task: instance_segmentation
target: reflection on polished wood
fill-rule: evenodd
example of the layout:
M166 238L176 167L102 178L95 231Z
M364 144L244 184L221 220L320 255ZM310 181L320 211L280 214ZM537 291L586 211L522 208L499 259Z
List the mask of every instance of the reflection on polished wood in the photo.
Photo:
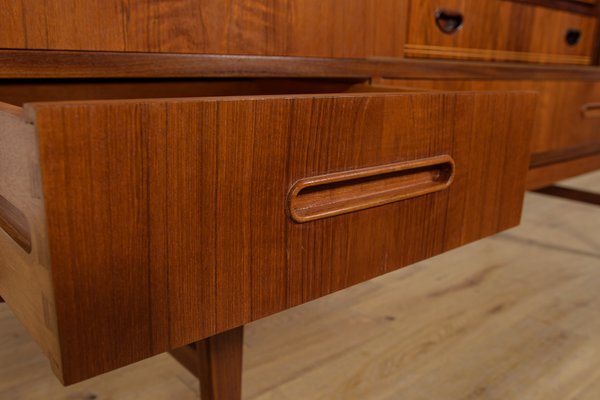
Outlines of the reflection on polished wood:
M523 226L474 244L251 324L246 328L244 366L244 399L389 399L402 392L402 399L442 398L447 399L472 398L515 399L532 398L548 400L579 399L598 399L600 394L600 299L596 294L600 283L600 214L597 207L536 194L527 194ZM47 367L47 361L6 306L1 305L0 315L0 398L36 399L43 398L47 400L105 398L124 399L198 399L197 379L169 356L164 354L67 388L61 386ZM600 191L600 172L571 180L567 186L593 191Z

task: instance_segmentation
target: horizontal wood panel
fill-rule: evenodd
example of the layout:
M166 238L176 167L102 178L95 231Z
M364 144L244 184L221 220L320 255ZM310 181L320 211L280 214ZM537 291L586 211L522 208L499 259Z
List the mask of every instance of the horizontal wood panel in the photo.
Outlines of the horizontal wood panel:
M433 81L411 80L385 80L381 82L391 86L397 85L402 87L408 85L420 88L440 90L464 90L468 91L491 90L531 90L539 94L539 100L535 117L531 147L532 153L541 153L600 143L600 118L586 118L582 111L585 105L600 103L600 82L554 81L477 81L439 80Z
M530 94L421 93L417 94L375 94L82 102L29 104L25 108L39 135L61 355L63 380L68 384L215 334L324 295L510 227L519 221L528 157L527 146L534 96ZM456 162L456 174L449 189L374 208L302 224L295 224L286 213L285 198L296 180L336 172L447 154Z
M505 0L508 1L512 1L530 4L545 7L562 10L574 13L577 13L585 15L596 15L596 11L594 5L596 4L596 0Z
M591 64L597 38L596 17L570 13L565 11L507 1L495 0L484 1L474 0L425 0L410 3L407 39L405 51L407 57L434 58L450 58L470 60L514 61L525 62L567 64ZM436 24L435 14L442 10L462 17L462 28L452 34L443 33ZM567 44L566 36L567 30L576 30L581 33L578 43L571 46Z
M407 0L355 0L343 2L332 0L143 0L136 1L110 0L99 1L57 0L46 2L35 0L0 0L0 7L3 11L3 23L0 29L0 48L64 50L153 52L220 54L277 55L327 57L362 57L377 56L396 57L402 55L405 11Z
M452 61L448 60L391 59L330 59L324 58L208 55L117 52L78 52L11 50L0 50L0 79L79 78L184 78L269 77L353 78L364 79L371 77L422 79L441 79L544 80L600 80L600 68L593 67L506 63Z
M552 164L571 160L596 154L600 154L600 141L593 143L589 143L572 146L550 151L531 154L530 168L546 166Z
M548 186L565 179L600 169L600 154L587 156L558 163L546 165L532 169L528 172L527 181L527 189L536 189Z

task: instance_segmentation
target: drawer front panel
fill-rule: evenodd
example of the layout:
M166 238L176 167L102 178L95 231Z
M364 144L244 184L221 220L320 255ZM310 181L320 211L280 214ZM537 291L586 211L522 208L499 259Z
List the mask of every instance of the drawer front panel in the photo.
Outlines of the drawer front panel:
M404 52L407 57L507 61L566 64L592 64L596 34L596 18L554 9L507 1L495 0L425 0L411 2L410 6L407 39Z
M600 143L600 82L556 81L484 81L480 80L472 81L448 80L384 80L385 85L402 87L409 85L425 89L478 91L487 90L530 90L538 93L539 99L535 114L531 150L533 154L544 153L554 153L577 148L583 150L597 148Z
M335 57L402 56L407 0L204 0L108 0L82 3L78 0L55 0L48 2L36 0L0 0L0 8L4 15L0 38L0 48L25 49L155 52L249 55Z
M519 224L528 158L527 148L534 94L409 93L405 94L366 94L247 98L43 103L25 105L38 135L64 382L74 382L203 338L324 295ZM310 186L307 182L320 183L301 192L302 198L290 198L298 184ZM291 206L309 218L296 221L290 211ZM346 186L325 186L342 176ZM371 202L392 193L392 201ZM360 207L350 210L343 208L349 203ZM334 214L322 215L323 206Z

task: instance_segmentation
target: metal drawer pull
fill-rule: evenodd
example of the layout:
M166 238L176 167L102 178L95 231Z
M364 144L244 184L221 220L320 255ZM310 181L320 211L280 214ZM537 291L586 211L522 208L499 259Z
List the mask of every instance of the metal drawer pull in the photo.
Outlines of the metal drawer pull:
M435 14L435 18L436 24L441 31L446 34L453 34L457 32L462 28L464 19L462 13L458 12L452 12L444 10L436 10Z
M600 103L590 103L583 105L583 106L581 110L582 116L582 118L587 119L596 118L600 118Z
M0 195L0 229L4 230L8 235L15 242L24 250L28 253L31 253L32 248L31 235L28 222L24 214L5 198Z
M449 155L435 157L412 161L396 163L356 170L340 172L303 179L295 183L290 190L288 197L288 208L290 217L296 222L301 223L366 209L443 190L449 187L454 177L454 161Z

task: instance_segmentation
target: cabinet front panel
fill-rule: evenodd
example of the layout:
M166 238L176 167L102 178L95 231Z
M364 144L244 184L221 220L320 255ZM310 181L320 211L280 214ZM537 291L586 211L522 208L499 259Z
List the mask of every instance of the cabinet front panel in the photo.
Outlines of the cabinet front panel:
M140 0L136 1L114 0L93 1L67 0L42 1L38 0L0 0L3 22L0 28L0 48L25 49L155 52L289 56L338 57L401 56L404 40L407 0L175 0Z
M566 64L591 64L597 37L596 28L596 18L564 11L503 0L425 0L411 2L409 8L408 29L405 53L407 57L426 58L436 58Z

